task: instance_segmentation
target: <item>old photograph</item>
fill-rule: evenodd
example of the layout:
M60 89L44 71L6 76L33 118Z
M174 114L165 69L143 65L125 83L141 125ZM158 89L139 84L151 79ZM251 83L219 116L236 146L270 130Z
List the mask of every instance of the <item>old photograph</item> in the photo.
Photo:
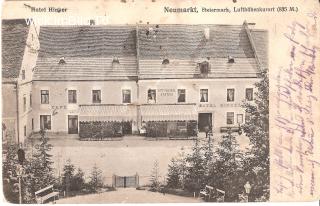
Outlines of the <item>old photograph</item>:
M234 22L207 23L150 21L141 20L134 23L102 23L91 17L76 24L38 23L34 18L2 18L1 34L2 68L2 173L3 195L8 203L38 204L49 203L63 204L130 203L191 203L214 202L270 202L270 150L270 127L269 100L270 52L270 28L260 21L242 16ZM276 117L276 127L293 134L299 130L298 126L289 128L289 121L279 114ZM38 6L32 1L22 7L32 13L49 13L48 7ZM73 9L61 6L65 13ZM317 168L320 163L315 160L311 163ZM308 98L316 103L316 96ZM282 90L282 97L289 93L288 88L286 93ZM120 1L116 3L122 5L127 2ZM276 162L284 167L285 162ZM304 132L308 133L306 124Z

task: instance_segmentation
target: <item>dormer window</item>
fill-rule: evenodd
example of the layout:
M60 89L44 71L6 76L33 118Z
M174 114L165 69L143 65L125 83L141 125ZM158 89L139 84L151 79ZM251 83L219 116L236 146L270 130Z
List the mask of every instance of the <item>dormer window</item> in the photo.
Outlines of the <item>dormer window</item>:
M59 64L65 64L66 62L64 57L62 57L61 59L60 57Z
M162 61L162 65L166 65L170 63L169 60L170 59L165 59Z
M119 59L116 57L114 57L112 63L113 64L120 64Z
M235 63L235 61L233 57L232 56L228 56L228 63Z
M209 63L206 61L203 62L199 64L200 69L200 73L203 74L208 74L209 70Z

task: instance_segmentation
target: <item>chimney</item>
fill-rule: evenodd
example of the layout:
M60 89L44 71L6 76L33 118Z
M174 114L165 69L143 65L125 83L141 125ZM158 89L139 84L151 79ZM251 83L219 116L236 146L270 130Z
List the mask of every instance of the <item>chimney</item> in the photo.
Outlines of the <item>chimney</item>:
M204 33L206 40L209 40L210 38L210 28L206 27L205 29L204 27Z

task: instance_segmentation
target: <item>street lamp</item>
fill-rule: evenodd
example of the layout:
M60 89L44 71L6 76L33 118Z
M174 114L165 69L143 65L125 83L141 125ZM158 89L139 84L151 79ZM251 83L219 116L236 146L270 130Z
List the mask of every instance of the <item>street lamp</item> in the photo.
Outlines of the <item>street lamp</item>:
M244 186L246 195L246 201L247 203L249 199L248 199L250 191L251 191L251 186L249 182L248 180Z

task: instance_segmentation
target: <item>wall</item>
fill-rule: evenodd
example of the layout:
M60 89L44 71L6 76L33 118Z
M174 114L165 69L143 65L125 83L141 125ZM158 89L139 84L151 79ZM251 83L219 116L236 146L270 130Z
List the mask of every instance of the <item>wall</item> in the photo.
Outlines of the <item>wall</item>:
M140 96L138 101L142 104L147 104L147 97L148 89L156 89L157 91L156 104L177 104L177 89L186 89L186 103L196 103L198 113L212 113L213 117L213 127L216 132L221 127L227 126L226 120L227 112L235 112L234 125L227 125L230 126L237 126L237 114L243 114L243 120L245 116L245 111L240 106L245 97L245 88L254 88L254 83L258 80L255 78L226 78L224 79L185 79L177 80L171 79L157 80L139 80L139 90ZM209 96L208 103L204 103L200 102L200 89L208 89ZM235 98L234 102L227 102L227 89L231 89L235 88ZM169 91L170 92L161 92L162 89Z
M79 104L92 104L92 90L101 90L101 104L122 104L122 89L131 89L131 103L137 103L137 86L135 81L66 81L34 81L32 90L33 98L33 115L35 128L35 132L40 130L40 115L51 115L51 132L58 132L67 133L68 129L68 124L67 119L70 114L79 115ZM77 104L68 104L68 90L77 90ZM49 90L49 104L41 104L41 98L40 94L41 90ZM53 115L52 114L56 107L57 114Z

